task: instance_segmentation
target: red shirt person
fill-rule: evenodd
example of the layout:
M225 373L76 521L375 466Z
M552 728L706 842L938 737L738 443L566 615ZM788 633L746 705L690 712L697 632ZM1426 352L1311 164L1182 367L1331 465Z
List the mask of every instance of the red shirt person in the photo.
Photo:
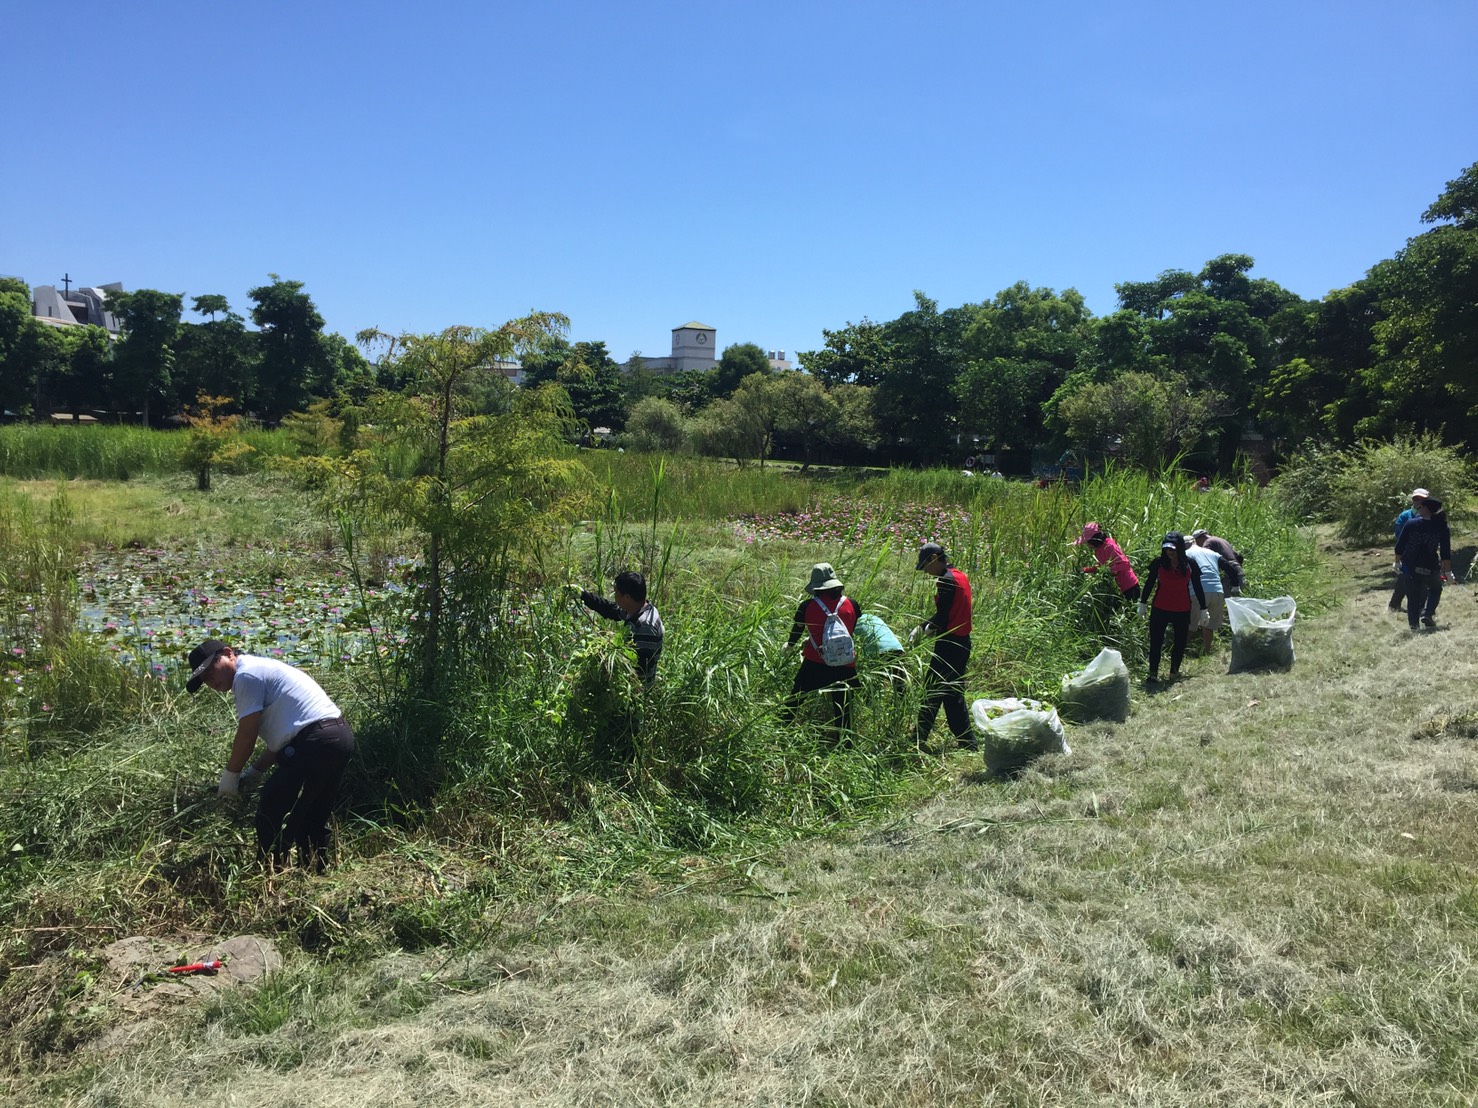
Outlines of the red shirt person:
M829 664L824 653L828 648L825 643L830 619L834 615L849 639L854 634L861 609L857 603L843 594L843 586L830 563L818 563L812 567L810 579L805 590L809 595L796 610L787 644L788 649L804 636L801 665L782 711L782 718L791 719L804 694L825 690L831 705L830 722L835 729L833 742L841 741L841 733L850 730L850 692L858 683L854 647L851 659L841 664Z
M972 749L978 746L965 704L963 682L970 655L973 606L970 583L966 574L950 564L943 546L930 542L920 547L916 569L936 576L935 612L922 626L923 633L934 635L934 650L927 679L927 691L916 725L915 740L919 747L925 747L942 706L953 738L958 745Z

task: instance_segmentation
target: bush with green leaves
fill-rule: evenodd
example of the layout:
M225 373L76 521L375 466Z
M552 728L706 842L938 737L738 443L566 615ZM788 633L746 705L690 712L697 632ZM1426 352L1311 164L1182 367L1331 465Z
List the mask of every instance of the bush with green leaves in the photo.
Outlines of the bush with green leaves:
M1449 511L1463 507L1473 485L1472 465L1459 449L1444 445L1435 433L1401 438L1393 442L1366 442L1346 454L1331 489L1331 517L1338 522L1342 538L1355 543L1384 543L1391 540L1393 519L1410 504L1410 493L1417 487L1425 488L1443 501Z
M1277 475L1268 487L1268 492L1278 507L1292 517L1303 521L1322 522L1333 518L1335 485L1348 461L1346 453L1324 444L1311 444L1288 458L1280 467Z

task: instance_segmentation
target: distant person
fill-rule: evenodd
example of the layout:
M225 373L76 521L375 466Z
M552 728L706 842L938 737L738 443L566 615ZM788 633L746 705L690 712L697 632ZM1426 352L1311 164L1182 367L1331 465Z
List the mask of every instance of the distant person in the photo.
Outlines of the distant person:
M1203 653L1211 653L1215 634L1222 626L1226 618L1226 606L1223 579L1225 571L1225 560L1220 553L1207 546L1192 544L1185 549L1186 557L1197 566L1204 596L1202 605L1191 612L1192 622L1201 629Z
M1426 488L1418 487L1410 494L1409 505L1393 521L1394 537L1398 540L1405 525L1418 517L1417 504L1432 495ZM1392 596L1388 604L1388 609L1393 612L1399 612L1406 594L1406 578L1398 561L1396 565L1396 581Z
M1200 493L1205 493L1210 491L1210 482L1208 476L1200 476L1195 485L1195 490Z
M787 650L803 639L801 664L782 712L782 719L791 720L804 694L826 690L830 705L830 725L837 730L836 742L850 729L850 693L858 684L855 635L861 611L856 602L844 595L842 583L828 562L813 565L805 590L809 595L796 610L787 644Z
M1157 684L1166 628L1171 629L1173 634L1169 676L1172 681L1179 679L1190 627L1192 593L1200 606L1202 619L1208 619L1199 566L1186 558L1187 542L1178 531L1165 534L1160 554L1150 565L1144 579L1144 595L1137 608L1142 617L1149 606L1149 643L1148 682Z
M641 572L628 570L616 574L613 582L614 598L608 599L586 590L580 590L578 596L585 607L608 619L625 623L636 653L638 674L645 685L650 685L654 679L664 640L664 627L658 610L647 598L647 584Z
M1427 497L1417 502L1418 517L1404 525L1396 544L1397 566L1406 578L1406 597L1409 626L1414 631L1420 627L1435 629L1435 611L1440 600L1443 579L1451 576L1451 546L1450 529L1442 501L1434 497Z
M299 863L323 870L329 845L329 822L356 739L339 708L310 676L285 662L241 653L218 639L207 639L190 652L187 691L194 694L203 683L217 692L232 692L238 724L226 768L220 776L218 792L220 796L237 795L241 786L276 768L262 787L258 802L256 825L259 855L279 867L286 864L289 850L296 845ZM247 765L259 739L266 749L251 765Z
M1127 557L1112 536L1095 522L1090 522L1084 526L1082 533L1072 545L1087 545L1096 561L1094 565L1083 567L1083 573L1095 574L1101 565L1109 567L1123 599L1131 603L1138 601L1140 594L1140 583Z
M935 611L922 625L921 632L933 636L933 652L927 677L927 692L918 717L915 735L916 745L922 748L927 744L939 711L943 707L951 734L959 746L973 749L978 745L965 703L963 683L971 651L972 607L971 585L965 573L951 565L942 546L932 542L923 544L919 550L916 569L936 576Z
M1198 528L1191 533L1195 545L1212 550L1221 556L1221 569L1225 576L1225 594L1231 596L1240 596L1245 585L1245 572L1243 568L1243 556L1227 539L1211 535L1205 528Z

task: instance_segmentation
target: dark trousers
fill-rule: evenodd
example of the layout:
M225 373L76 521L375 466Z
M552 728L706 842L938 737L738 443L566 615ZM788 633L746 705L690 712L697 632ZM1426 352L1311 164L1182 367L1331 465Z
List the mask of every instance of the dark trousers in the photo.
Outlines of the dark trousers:
M926 743L933 728L940 708L944 708L947 723L954 738L960 744L973 747L976 743L964 697L963 682L971 651L971 642L968 636L940 636L935 639L934 650L926 680L926 695L921 707L916 726L916 743L921 746Z
M1400 575L1405 587L1409 626L1414 629L1418 627L1420 619L1433 619L1441 597L1442 585L1440 577L1435 573L1423 575L1413 572Z
M782 719L790 722L804 694L829 688L827 696L831 706L830 723L842 731L849 730L851 725L850 708L851 690L860 683L855 666L832 667L804 658L795 678L791 692L782 709Z
M279 751L276 769L261 789L256 818L259 853L281 867L286 861L289 848L297 846L300 862L322 870L329 843L329 822L349 759L355 748L354 734L345 721L338 719L314 724L302 730Z
M1149 678L1157 679L1165 635L1167 627L1173 629L1170 671L1172 675L1178 675L1186 648L1189 630L1190 612L1171 612L1152 607L1149 614Z
M1398 571L1395 586L1388 607L1392 610L1399 610L1406 596L1408 577L1406 573Z

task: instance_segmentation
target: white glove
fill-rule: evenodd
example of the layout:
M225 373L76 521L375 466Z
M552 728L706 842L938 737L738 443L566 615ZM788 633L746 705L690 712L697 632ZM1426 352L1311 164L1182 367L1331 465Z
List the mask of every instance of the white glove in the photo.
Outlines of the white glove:
M242 774L223 769L220 777L218 787L218 795L222 797L238 795Z
M1198 622L1198 629L1208 629L1211 621L1209 611L1202 609Z
M1136 613L1138 617L1143 618L1147 613L1147 606L1145 602L1141 601L1136 605Z

